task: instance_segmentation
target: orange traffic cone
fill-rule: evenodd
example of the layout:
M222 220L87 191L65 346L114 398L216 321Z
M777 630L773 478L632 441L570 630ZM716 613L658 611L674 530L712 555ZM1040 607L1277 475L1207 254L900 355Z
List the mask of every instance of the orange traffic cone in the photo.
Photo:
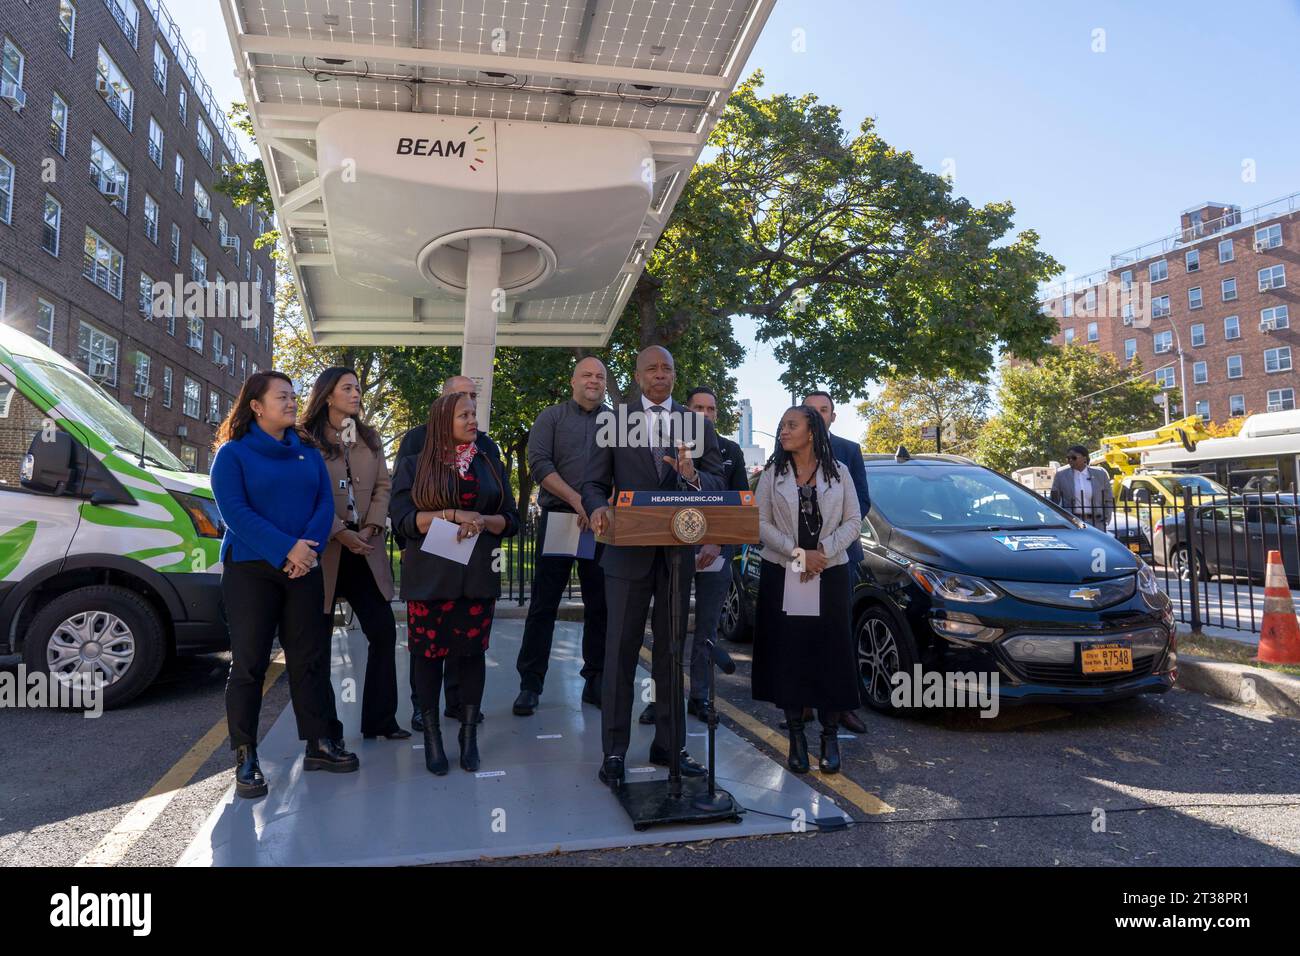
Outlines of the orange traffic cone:
M1262 662L1281 664L1300 664L1300 625L1297 621L1295 610L1280 552L1275 550L1268 553L1265 583L1264 612L1257 659Z

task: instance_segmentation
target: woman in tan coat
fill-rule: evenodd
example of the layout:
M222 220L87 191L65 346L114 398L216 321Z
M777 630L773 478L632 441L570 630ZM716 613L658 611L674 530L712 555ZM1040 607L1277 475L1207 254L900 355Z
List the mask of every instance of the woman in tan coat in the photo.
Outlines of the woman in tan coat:
M390 495L390 478L378 433L362 419L360 382L352 369L331 366L320 375L312 389L301 427L319 446L329 472L335 507L335 518L328 545L320 560L324 575L324 612L331 620L337 599L347 599L368 640L368 652L362 702L361 732L365 738L405 739L411 736L396 720L397 694L395 663L396 627L390 604L395 590L385 544L385 525Z

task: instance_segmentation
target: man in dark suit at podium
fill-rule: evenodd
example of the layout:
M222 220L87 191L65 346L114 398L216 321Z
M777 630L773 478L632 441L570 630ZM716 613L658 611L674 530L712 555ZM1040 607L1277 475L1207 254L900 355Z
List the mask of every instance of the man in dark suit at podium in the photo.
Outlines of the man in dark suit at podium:
M671 702L677 710L677 735L673 740L667 696L672 685L669 655L672 629L669 595L670 559L679 562L679 661L687 626L689 585L694 565L694 548L605 546L601 562L606 581L607 629L602 691L602 743L604 758L598 779L614 788L624 783L625 758L630 739L636 670L650 604L654 598L652 670L657 699L655 739L650 751L650 763L667 767L674 749L680 751L682 775L700 776L707 771L685 752L684 700ZM637 355L636 380L642 395L639 401L618 406L609 414L611 423L643 423L645 427L600 429L580 492L593 529L600 535L609 528L609 501L614 491L723 490L722 461L712 423L671 399L676 372L672 355L662 346L650 346ZM688 420L693 434L678 434ZM683 439L694 441L694 450L683 447Z

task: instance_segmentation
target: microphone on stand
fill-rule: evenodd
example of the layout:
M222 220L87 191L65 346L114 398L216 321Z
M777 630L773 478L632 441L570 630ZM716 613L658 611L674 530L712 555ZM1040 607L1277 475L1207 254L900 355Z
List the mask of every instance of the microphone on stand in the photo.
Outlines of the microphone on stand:
M734 674L736 669L735 663L726 650L719 646L714 641L708 640L706 645L716 666L724 673L728 675Z

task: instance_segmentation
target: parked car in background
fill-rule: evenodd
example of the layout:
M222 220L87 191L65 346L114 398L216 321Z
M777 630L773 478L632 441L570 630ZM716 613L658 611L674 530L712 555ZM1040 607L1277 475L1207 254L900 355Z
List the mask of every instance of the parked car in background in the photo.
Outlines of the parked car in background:
M1279 550L1289 580L1294 588L1300 580L1300 527L1297 523L1297 504L1295 495L1268 494L1226 497L1193 507L1190 528L1182 511L1166 513L1153 527L1153 546L1157 563L1168 567L1182 580L1189 580L1193 560L1200 580L1221 576L1246 578L1252 581L1263 581L1268 551Z

